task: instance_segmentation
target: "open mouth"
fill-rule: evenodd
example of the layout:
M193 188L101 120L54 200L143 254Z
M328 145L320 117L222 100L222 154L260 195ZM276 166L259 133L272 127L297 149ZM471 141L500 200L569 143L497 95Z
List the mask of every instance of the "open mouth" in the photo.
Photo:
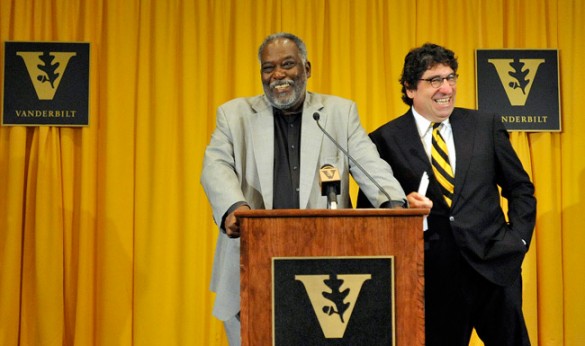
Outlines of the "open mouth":
M292 81L279 81L271 84L271 88L275 90L276 92L280 93L289 91L292 87L293 83Z
M282 84L274 87L274 89L278 92L284 92L291 88L290 87L288 84Z
M440 105L446 105L450 104L451 98L452 97L446 97L444 98L436 99L433 101Z

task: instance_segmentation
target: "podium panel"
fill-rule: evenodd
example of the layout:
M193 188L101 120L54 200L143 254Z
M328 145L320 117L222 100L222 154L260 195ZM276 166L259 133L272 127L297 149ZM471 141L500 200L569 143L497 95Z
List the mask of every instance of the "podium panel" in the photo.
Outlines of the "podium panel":
M343 209L339 210L254 210L238 212L241 230L241 303L242 345L409 345L424 345L424 249L422 223L428 209Z

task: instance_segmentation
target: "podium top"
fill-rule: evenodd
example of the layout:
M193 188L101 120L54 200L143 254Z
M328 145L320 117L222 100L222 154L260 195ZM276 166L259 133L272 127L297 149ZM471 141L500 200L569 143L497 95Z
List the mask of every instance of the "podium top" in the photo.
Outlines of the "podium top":
M384 209L379 208L361 209L351 209L346 209L274 209L270 210L262 209L239 211L234 214L238 217L252 218L275 217L361 217L379 217L383 216L398 217L409 217L424 216L429 214L430 209L408 208Z

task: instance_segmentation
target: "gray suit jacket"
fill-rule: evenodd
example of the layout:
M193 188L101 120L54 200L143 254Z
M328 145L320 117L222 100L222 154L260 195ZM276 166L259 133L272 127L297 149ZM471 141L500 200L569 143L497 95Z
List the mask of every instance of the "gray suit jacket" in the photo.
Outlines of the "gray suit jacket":
M272 209L273 198L274 133L273 110L264 95L248 98L239 98L228 102L218 108L216 128L206 149L201 177L201 182L211 205L215 222L221 226L223 217L230 207L240 201L244 201L253 209ZM319 112L321 125L335 138L391 196L392 200L405 200L404 192L395 178L389 165L381 159L375 147L360 124L355 102L337 97L311 93L307 93L303 109L301 134L300 201L301 209L327 208L327 200L321 193L319 182L319 169L325 164L331 164L339 170L341 181L341 189L338 204L339 208L351 208L349 192L349 173L354 178L373 206L379 206L388 200L382 192L324 135L313 119L313 113ZM212 274L211 289L217 293L213 314L222 321L234 316L240 309L240 268L239 264L240 248L240 239L230 239L220 227Z

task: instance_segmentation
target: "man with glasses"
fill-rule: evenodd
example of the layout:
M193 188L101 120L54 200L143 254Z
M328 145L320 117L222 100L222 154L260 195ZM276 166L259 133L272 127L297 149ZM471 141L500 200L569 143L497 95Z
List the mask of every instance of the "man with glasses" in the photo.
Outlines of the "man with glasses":
M407 197L410 207L431 208L425 227L425 301L426 345L468 345L474 327L485 345L530 345L522 310L522 292L521 265L530 244L535 223L536 205L533 186L510 142L500 116L455 107L458 62L452 51L434 44L426 44L410 51L406 56L400 82L402 86L402 99L410 108L405 114L389 122L370 134L381 155L391 166ZM503 196L508 200L508 212L506 216L500 205L499 187ZM371 206L360 192L357 206L366 207ZM423 177L429 175L428 189L419 191Z

